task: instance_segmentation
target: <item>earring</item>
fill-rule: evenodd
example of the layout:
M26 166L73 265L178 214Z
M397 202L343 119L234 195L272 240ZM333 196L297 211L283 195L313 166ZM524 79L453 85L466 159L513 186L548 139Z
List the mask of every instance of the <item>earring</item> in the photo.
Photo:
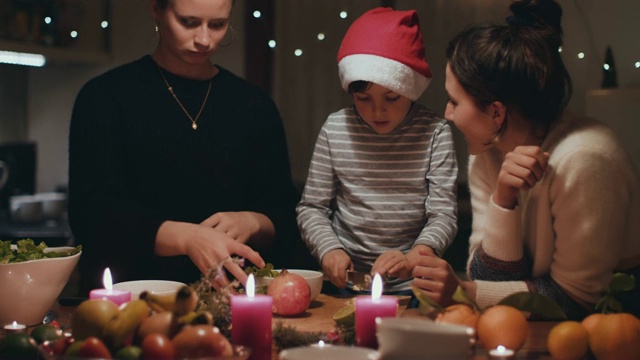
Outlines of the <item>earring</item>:
M229 29L230 34L231 32L231 38L228 43L224 44L220 44L221 47L227 47L231 45L232 44L236 37L236 33L233 27L230 24Z

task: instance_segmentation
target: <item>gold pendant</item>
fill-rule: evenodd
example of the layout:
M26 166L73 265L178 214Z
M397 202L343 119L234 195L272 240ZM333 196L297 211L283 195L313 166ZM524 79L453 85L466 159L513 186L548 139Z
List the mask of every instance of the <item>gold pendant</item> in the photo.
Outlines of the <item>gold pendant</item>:
M192 129L195 130L197 129L197 124L196 123L192 123Z

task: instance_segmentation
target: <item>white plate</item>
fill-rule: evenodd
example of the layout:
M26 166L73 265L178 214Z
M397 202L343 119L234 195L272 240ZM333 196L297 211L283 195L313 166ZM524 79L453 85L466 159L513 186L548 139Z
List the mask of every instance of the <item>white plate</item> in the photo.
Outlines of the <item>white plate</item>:
M150 293L165 295L176 293L181 287L186 285L184 283L164 280L138 280L134 281L130 281L113 284L113 289L130 291L132 295L132 299L138 299L140 294L144 291L148 291Z
M301 347L297 347L283 350L279 354L279 358L282 360L315 360L338 359L361 360L378 360L378 352L374 350L362 347L348 346L341 346L329 345L321 346L313 345L315 346Z

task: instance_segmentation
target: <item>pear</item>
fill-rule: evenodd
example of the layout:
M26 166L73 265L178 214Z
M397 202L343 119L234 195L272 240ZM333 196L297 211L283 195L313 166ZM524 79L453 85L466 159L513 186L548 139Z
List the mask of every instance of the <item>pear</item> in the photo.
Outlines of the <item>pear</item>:
M90 299L82 302L76 309L73 314L71 321L71 326L72 334L76 341L85 339L92 336L102 337L104 330L111 319L115 317L120 311L118 306L109 300L101 299Z

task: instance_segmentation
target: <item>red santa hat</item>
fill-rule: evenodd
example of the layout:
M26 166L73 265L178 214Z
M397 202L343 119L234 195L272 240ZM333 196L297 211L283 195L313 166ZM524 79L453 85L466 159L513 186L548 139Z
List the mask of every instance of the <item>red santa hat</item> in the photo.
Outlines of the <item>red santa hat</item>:
M389 89L412 100L417 100L427 87L432 77L431 71L426 61L424 44L419 24L419 18L416 10L404 11L396 11L390 8L379 7L368 11L354 21L346 33L339 49L337 58L341 85L346 92L350 83L354 81L368 81Z

